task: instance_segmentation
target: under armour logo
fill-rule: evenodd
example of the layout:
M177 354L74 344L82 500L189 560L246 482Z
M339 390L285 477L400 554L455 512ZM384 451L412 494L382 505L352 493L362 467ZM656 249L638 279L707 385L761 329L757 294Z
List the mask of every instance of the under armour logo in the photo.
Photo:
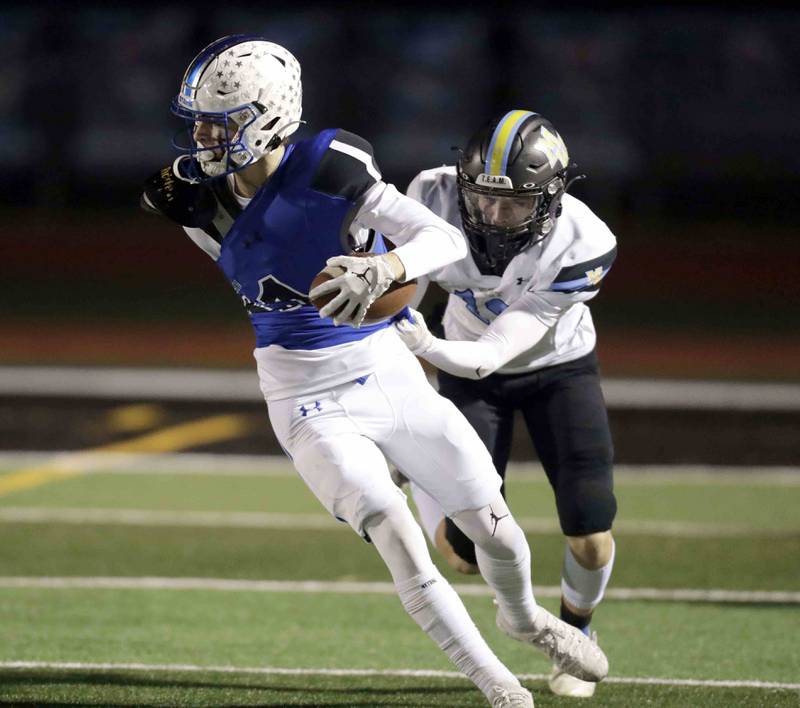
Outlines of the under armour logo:
M494 512L490 505L490 519L493 523L493 529L491 534L494 538L496 532L499 521L509 516L508 514L501 516L497 516Z
M516 285L518 285L518 286L523 284L525 279L523 278L525 277L517 277L516 281Z
M299 408L302 416L305 417L311 412L316 411L321 411L321 404L319 401L315 401L313 407L306 407L305 405L301 405Z

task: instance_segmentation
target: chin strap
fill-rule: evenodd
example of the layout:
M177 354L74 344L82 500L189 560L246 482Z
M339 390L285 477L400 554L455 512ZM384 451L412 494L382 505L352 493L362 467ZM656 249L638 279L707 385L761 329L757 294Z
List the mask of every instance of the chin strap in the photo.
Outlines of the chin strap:
M181 170L181 164L185 159L192 163L192 157L189 155L180 155L172 162L172 173L179 179L190 184L200 184L201 180L196 175L185 173Z

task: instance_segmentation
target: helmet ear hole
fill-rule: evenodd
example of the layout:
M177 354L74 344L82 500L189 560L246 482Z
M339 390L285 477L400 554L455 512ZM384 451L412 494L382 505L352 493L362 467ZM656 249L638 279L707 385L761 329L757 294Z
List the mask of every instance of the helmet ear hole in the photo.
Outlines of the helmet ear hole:
M280 116L277 116L274 118L266 124L260 129L263 131L267 131L272 129L278 122L280 120Z
M280 120L280 116L276 116L266 124L260 128L260 131L265 132L271 131ZM265 151L273 150L279 144L281 139L278 134L272 136L267 145ZM255 146L260 148L264 142L263 138L259 138L253 142Z

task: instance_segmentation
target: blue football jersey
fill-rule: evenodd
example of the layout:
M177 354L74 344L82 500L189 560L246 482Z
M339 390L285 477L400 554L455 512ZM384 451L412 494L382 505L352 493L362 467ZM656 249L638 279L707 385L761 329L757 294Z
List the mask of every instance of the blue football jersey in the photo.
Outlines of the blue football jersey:
M258 348L276 344L288 349L319 349L365 338L390 324L385 322L359 327L335 326L330 318L320 318L308 295L310 284L331 257L351 253L353 246L349 230L365 193L381 179L369 143L357 136L336 128L321 132L312 138L288 145L280 165L245 208L240 207L224 183L213 187L221 209L230 219L217 220L206 232L220 244L218 264L246 307L255 330ZM378 253L387 252L382 237L378 234L371 238L366 250Z

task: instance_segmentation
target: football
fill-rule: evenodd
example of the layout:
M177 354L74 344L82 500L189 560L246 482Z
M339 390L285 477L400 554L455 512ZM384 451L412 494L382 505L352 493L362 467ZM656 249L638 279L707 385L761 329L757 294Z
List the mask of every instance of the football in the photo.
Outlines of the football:
M393 282L386 292L372 303L368 309L363 322L365 324L371 324L392 316L401 311L412 299L416 291L416 280L405 282ZM315 276L308 290L344 273L344 269L338 266L328 266ZM318 310L325 306L337 293L333 292L311 300L311 302ZM375 254L363 253L352 253L353 256L366 256Z

